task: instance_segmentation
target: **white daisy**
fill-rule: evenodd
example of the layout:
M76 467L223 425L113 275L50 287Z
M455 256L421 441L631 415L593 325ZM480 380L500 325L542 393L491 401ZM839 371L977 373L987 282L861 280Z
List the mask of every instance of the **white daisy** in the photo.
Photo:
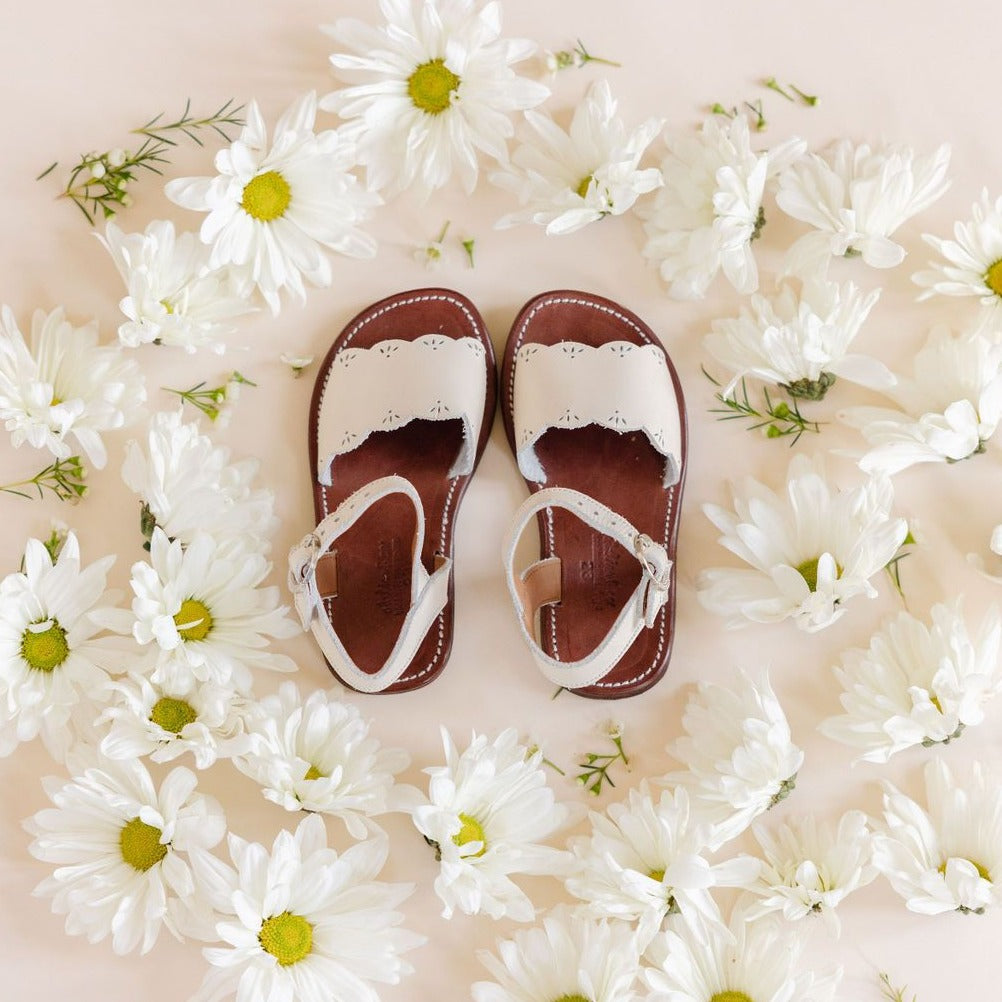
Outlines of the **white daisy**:
M758 237L765 222L762 200L767 180L804 151L806 145L799 139L790 139L769 152L755 153L751 148L748 122L742 115L721 123L716 116L706 119L698 135L669 140L669 151L661 166L664 183L652 202L638 208L648 236L643 255L656 263L674 299L701 299L720 270L740 293L754 292L758 285L758 272L750 244Z
M132 566L134 637L142 645L154 644L160 654L150 681L182 694L193 689L195 681L210 681L248 693L251 687L250 667L290 672L297 668L289 657L266 650L271 638L288 638L300 632L299 625L287 616L288 607L280 606L278 587L258 587L272 567L262 554L245 552L238 544L220 544L206 533L197 533L186 548L177 540L172 542L159 527L152 534L149 563L139 561Z
M704 343L709 352L734 374L721 393L730 397L740 380L749 375L784 388L792 397L820 401L838 376L874 389L893 385L895 377L881 362L864 355L849 353L849 348L878 299L879 289L865 296L854 284L829 282L816 277L803 283L798 292L791 281L782 282L776 296L753 295L749 306L742 306L738 318L715 319Z
M348 85L323 97L321 107L348 120L346 131L357 142L359 160L366 168L370 189L390 188L391 193L412 189L424 195L447 184L455 170L466 191L471 193L477 183L479 151L503 163L507 158L506 141L514 134L510 113L535 107L549 95L548 87L516 75L511 66L532 56L537 46L529 40L501 39L501 4L471 0L380 0L379 6L386 23L376 28L348 17L322 29L348 50L330 56L336 75Z
M623 214L633 206L639 196L660 187L662 180L658 168L639 169L640 159L663 125L663 121L651 118L630 133L617 114L617 106L606 80L596 81L576 108L568 131L564 131L546 114L529 111L524 115L535 136L522 143L513 153L511 168L491 173L490 180L498 186L515 194L523 208L500 219L498 229L521 223L545 225L547 235L568 234L606 216Z
M536 912L531 901L509 878L511 874L539 874L559 876L565 865L566 853L537 844L567 823L571 814L566 806L556 803L552 792L547 786L539 749L532 753L518 742L517 732L509 727L493 741L474 733L467 749L459 753L445 727L441 730L447 764L424 770L431 776L428 803L413 808L414 825L434 847L441 865L434 889L444 905L443 915L450 919L455 908L467 914L485 913L493 919L508 917L517 921L530 921Z
M954 241L924 233L923 238L944 260L931 262L929 269L912 275L913 282L924 288L918 299L926 299L935 294L976 298L981 305L982 321L986 326L997 328L1002 324L1002 198L991 201L985 188L979 202L973 203L970 221L954 223Z
M748 920L773 912L781 912L787 920L799 920L819 913L837 935L841 929L836 908L849 894L872 881L877 873L871 861L871 836L865 813L851 809L840 818L837 827L811 816L798 817L779 825L773 833L757 822L751 827L764 855L764 862L758 880L749 889L761 899L747 910Z
M901 409L874 407L849 408L839 415L846 424L860 429L871 448L858 462L863 471L894 474L914 464L928 462L953 462L981 452L1002 419L1002 347L982 335L954 335L943 327L933 330L925 346L915 355L913 378L900 378L895 386L885 391Z
M208 265L213 269L231 265L243 269L276 315L280 309L279 291L286 289L301 302L305 300L304 277L316 286L329 287L333 277L325 247L352 257L373 257L376 241L356 228L379 199L363 190L350 172L355 162L353 145L334 129L315 134L316 96L311 92L296 100L277 121L270 149L264 122L256 102L248 103L246 124L239 138L215 157L216 177L172 179L166 186L167 197L185 208L209 213L200 230L201 241L212 246Z
M413 892L412 884L389 884L376 879L386 861L389 841L380 832L340 854L328 846L323 819L316 815L305 818L294 832L280 831L271 850L229 834L228 846L233 868L204 851L192 854L200 894L215 912L215 921L202 938L219 940L227 945L202 950L211 967L191 1002L215 1002L233 996L238 1000L329 1002L351 999L360 1002L379 1002L371 982L396 984L414 969L400 955L422 943L424 938L399 927L403 916L394 909Z
M195 883L185 855L197 849L209 850L222 839L227 824L216 800L196 792L196 776L184 767L171 770L158 790L142 764L134 760L89 769L63 785L47 782L46 790L55 807L42 810L24 824L35 838L28 849L35 858L59 865L35 890L36 895L53 897L52 911L66 915L66 933L85 936L93 944L111 935L115 953L148 952L164 927L177 936L187 908L184 903L195 894Z
M74 741L87 734L97 712L92 703L99 697L109 672L119 670L128 654L119 638L97 636L107 628L128 629L121 611L110 607L113 596L105 591L107 573L116 558L108 555L82 568L77 537L70 531L55 561L41 541L29 538L25 548L23 572L8 574L0 583L0 755L9 755L19 743L40 736L52 756L61 762Z
M723 534L718 542L750 565L750 569L714 568L701 574L699 600L706 608L729 617L728 626L735 627L751 622L774 622L792 617L800 628L813 633L831 624L845 612L845 601L857 595L877 596L870 578L885 567L894 556L909 531L905 519L891 517L893 490L886 477L870 477L864 485L845 491L833 490L825 478L823 460L797 455L790 463L784 495L779 495L749 476L733 493L735 512L710 504L703 505L704 512Z
M694 817L714 826L706 840L710 849L716 850L725 842L740 835L756 817L786 798L794 790L796 777L805 757L801 749L793 743L787 718L764 670L754 680L741 670L733 689L702 681L687 703L681 720L685 733L666 748L686 769L666 775L661 782L687 790Z
M109 683L108 690L114 702L105 709L99 722L110 722L110 727L100 743L100 752L112 760L148 757L154 762L169 762L190 751L198 769L207 769L219 759L231 758L249 750L252 741L245 728L245 716L249 709L249 700L229 687L206 681L197 683L184 693L156 685L143 675L131 674L124 679Z
M635 999L640 965L639 950L635 934L626 923L609 922L573 915L565 906L559 906L543 919L542 927L515 930L513 939L497 942L497 956L487 951L478 951L478 958L495 980L475 982L471 990L474 1002L629 1002Z
M246 548L267 552L278 521L274 511L274 494L270 490L251 487L261 464L253 458L231 463L229 448L214 444L210 438L200 433L197 422L184 423L182 410L158 412L151 417L144 444L133 440L128 443L121 473L125 484L142 499L141 525L148 540L157 525L170 537L187 546L199 531L207 532L220 541L238 538Z
M340 817L354 838L364 838L368 829L362 819L415 806L417 793L414 788L395 785L395 776L409 766L409 756L402 749L382 748L355 706L344 702L334 690L313 692L304 700L294 682L284 682L276 694L260 700L256 712L248 721L253 741L252 748L234 759L234 765L261 785L266 798L290 811L306 810Z
M931 205L950 187L946 176L951 150L944 144L928 156L918 156L909 148L892 145L876 148L842 139L821 155L813 153L793 164L780 175L776 203L787 214L814 227L814 231L798 239L788 251L788 269L798 273L810 273L826 266L831 257L860 255L868 265L878 268L892 268L904 260L905 250L889 238L906 221Z
M713 919L718 913L709 891L716 886L746 886L758 875L759 863L749 857L711 865L703 855L711 838L711 828L690 813L688 792L683 788L664 790L656 801L644 781L638 790L631 790L625 802L608 806L606 814L591 813L592 834L571 839L569 845L577 860L577 869L564 881L569 892L586 902L589 914L636 923L639 945L644 948L668 916L678 914L689 923L697 916Z
M211 269L208 263L209 251L192 232L176 235L172 221L157 220L150 223L143 233L124 234L114 223L107 223L105 235L97 237L108 251L125 283L128 293L118 304L128 320L117 328L120 342L130 348L149 343L180 346L189 352L204 347L221 354L225 349L224 338L236 329L232 321L254 309L244 298L237 294L227 269Z
M806 939L797 931L768 918L748 923L746 914L738 908L727 927L720 923L708 924L700 936L684 928L663 934L648 953L657 966L644 969L645 980L652 990L647 1002L832 1002L841 979L841 967L822 974L809 970L799 970Z
M45 448L62 460L72 455L68 439L72 437L96 468L103 468L108 457L100 434L127 426L138 418L146 395L145 382L137 364L115 346L98 346L97 321L76 328L67 321L61 306L47 314L40 309L33 313L30 347L19 330L12 311L5 305L0 314L0 415L15 447L27 442L35 448Z
M978 761L956 776L941 759L933 759L925 767L926 809L890 784L884 783L884 828L874 835L874 864L906 902L907 909L923 914L939 914L951 910L979 914L1002 903L1002 781Z
M834 671L843 689L840 699L845 714L824 720L819 729L830 738L863 750L859 759L883 764L893 755L910 747L946 743L959 736L966 726L982 723L985 703L1002 690L1002 668L998 659L1002 637L1002 618L997 607L991 608L974 634L968 629L958 601L949 606L941 604L932 609L930 626L904 611L872 639L868 650L849 650Z

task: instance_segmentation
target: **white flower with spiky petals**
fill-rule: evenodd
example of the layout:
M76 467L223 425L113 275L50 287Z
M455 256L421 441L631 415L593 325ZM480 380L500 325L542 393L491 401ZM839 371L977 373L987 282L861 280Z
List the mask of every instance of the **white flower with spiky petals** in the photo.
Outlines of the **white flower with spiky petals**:
M138 948L144 955L154 944L162 927L178 936L196 886L185 856L195 850L210 850L224 837L226 825L222 809L214 799L196 792L196 775L186 768L174 768L157 789L143 765L136 760L89 768L66 784L46 781L46 790L55 807L39 811L24 826L35 837L28 850L39 860L59 865L35 890L36 895L53 897L53 912L66 915L66 932L72 935L85 935L92 944L111 935L114 952L124 955Z
M116 558L108 555L82 568L77 535L69 532L55 561L39 539L27 540L23 572L8 574L0 583L0 755L9 755L19 743L40 736L52 756L62 762L73 742L88 735L97 711L94 707L110 672L119 670L129 655L119 638L97 636L108 628L128 631L123 612L108 605L114 597L105 591L107 573Z
M413 787L395 785L395 776L409 766L409 756L401 749L381 747L356 707L344 701L336 691L314 691L304 700L294 682L284 682L277 694L263 698L248 722L254 746L233 760L238 769L259 783L266 798L290 811L309 811L340 817L354 838L364 838L368 829L362 818L413 808L419 796Z
M414 825L435 848L441 867L434 888L444 905L443 915L450 919L455 908L467 914L486 914L494 919L506 917L519 921L530 921L536 912L531 901L509 877L513 874L535 874L560 875L567 862L567 853L539 844L571 819L568 807L557 803L546 783L540 750L532 753L518 741L517 732L509 727L491 742L486 736L473 734L469 747L459 753L446 728L441 730L447 764L425 769L430 776L428 803L413 808Z
M478 152L504 163L507 158L506 142L514 133L510 113L536 107L550 94L547 86L516 75L512 66L532 56L537 47L530 41L501 38L501 4L466 0L380 0L379 6L386 23L376 28L349 17L322 29L348 50L329 57L337 76L348 85L323 97L321 107L348 120L345 130L358 144L359 161L366 167L368 183L371 189L414 190L424 195L445 185L456 171L465 190L472 193L478 178Z
M795 456L790 464L783 496L748 476L733 492L735 512L707 503L702 510L723 534L719 543L749 564L750 568L712 568L701 574L699 600L707 609L728 616L728 627L738 627L753 622L776 622L792 617L799 628L813 633L829 625L844 614L847 600L857 595L877 596L870 578L884 568L904 541L908 531L906 520L892 517L893 488L885 477L870 477L864 485L845 491L834 490L826 479L822 457Z
M835 672L843 690L840 700L845 713L822 722L819 729L830 738L863 750L859 760L885 763L896 753L918 745L928 746L956 739L965 727L982 723L985 703L1002 690L1002 669L998 660L1002 635L1002 618L997 607L991 608L975 633L968 629L958 601L949 606L941 604L932 609L930 626L904 611L871 639L869 650L847 650Z
M188 545L198 531L208 532L220 541L238 537L247 548L267 552L278 521L274 512L274 495L271 490L251 487L260 466L259 460L252 458L230 463L230 449L214 444L208 436L201 434L197 422L184 423L182 410L154 413L150 420L145 441L141 444L134 440L128 442L121 474L126 485L141 498L143 506L143 529L148 538L157 525L171 538Z
M118 345L99 346L96 320L77 328L68 322L61 306L48 313L38 309L33 313L30 346L25 340L10 309L5 305L0 313L0 415L16 448L25 442L36 448L47 448L56 458L65 459L71 456L71 437L96 468L104 468L108 456L100 434L125 427L137 419L146 396L145 381L135 361L126 357Z
M938 914L949 911L979 914L1002 903L1002 779L977 762L955 775L941 759L932 759L925 768L926 808L888 783L884 783L884 826L874 834L874 864L906 902L907 909L922 914Z
M791 281L782 282L775 296L753 295L748 306L742 306L738 318L714 319L711 333L703 339L708 351L733 374L721 395L731 396L740 380L750 375L785 389L792 397L820 401L838 376L870 388L885 388L894 384L895 378L884 364L870 357L849 352L849 348L880 295L878 289L865 296L852 282L839 284L816 277L803 283L798 292Z
M660 782L686 789L694 818L714 826L706 841L712 851L741 834L756 817L787 797L793 789L805 755L793 741L786 716L764 670L754 679L741 670L733 688L702 682L685 707L681 725L686 733L667 747L670 754L687 768L667 775Z
M525 117L534 134L514 150L510 167L490 174L492 183L515 194L523 207L497 221L498 229L525 222L543 225L548 235L568 234L609 215L620 215L631 209L639 196L659 188L662 182L660 169L639 167L640 159L663 125L662 120L650 119L628 134L606 80L598 80L591 86L583 102L576 107L568 132L563 130L546 114L528 111Z
M957 221L954 227L954 240L944 239L925 233L922 238L945 260L930 262L930 269L914 274L911 279L925 290L918 296L921 301L936 294L951 296L976 298L980 304L982 326L995 332L1002 326L1002 197L991 202L986 188L972 208L971 219L965 222Z
M299 626L287 616L288 608L280 605L278 587L259 587L272 566L262 554L247 552L237 543L220 544L205 532L196 534L186 548L179 540L171 541L160 527L153 530L149 563L140 561L132 566L134 637L142 645L154 644L160 653L150 680L181 694L192 690L196 681L210 681L248 693L251 687L251 667L282 671L297 670L290 658L266 650L271 638L287 638L300 632Z
M155 219L143 233L124 234L114 223L107 223L105 235L97 237L108 251L126 285L128 295L119 302L120 309L128 319L117 328L120 342L129 348L148 343L182 347L190 353L204 347L221 354L226 346L224 338L235 330L233 320L254 310L245 297L238 295L231 276L226 269L210 269L208 249L190 232L175 233L173 222Z
M892 475L915 464L929 462L954 462L984 451L984 445L994 434L1002 417L1002 344L995 344L985 335L955 335L943 328L933 329L925 346L915 355L913 378L900 378L895 386L884 391L901 409L882 407L858 407L846 409L839 416L846 424L860 429L871 448L858 462L862 470Z
M669 140L669 151L661 166L664 183L651 203L638 207L648 238L642 254L657 264L661 277L669 284L671 297L682 299L701 299L712 282L720 270L737 291L751 294L758 286L758 269L750 246L760 233L765 220L762 202L767 180L804 152L805 144L799 139L790 139L767 153L752 151L748 122L742 115L722 123L715 116L707 119L698 135Z
M748 920L773 912L781 912L786 919L793 921L820 914L837 936L841 930L836 908L849 894L872 881L877 874L872 862L871 835L864 812L851 809L839 819L837 827L811 816L794 818L782 824L773 832L757 822L751 828L764 854L764 862L758 880L748 888L761 899L747 909Z
M587 903L587 912L593 916L620 919L637 924L638 943L644 948L668 916L677 914L691 924L698 915L711 920L719 914L709 891L716 886L746 886L758 875L759 862L747 857L711 865L703 855L712 836L709 826L691 813L686 789L664 790L656 800L645 781L636 790L631 790L625 802L610 805L605 814L591 813L592 834L571 839L569 845L577 860L577 869L564 881L569 892Z
M198 769L207 769L217 761L247 752L253 743L245 728L245 718L251 705L247 697L238 693L231 687L209 681L199 682L184 692L156 685L143 675L131 674L122 680L109 683L108 694L112 701L104 710L100 721L111 724L100 744L101 753L114 760L147 757L154 762L169 762L190 751Z
M780 175L776 203L786 214L815 228L795 242L788 252L788 270L804 274L825 268L830 258L860 254L865 263L876 268L891 268L902 262L906 250L889 238L903 223L935 202L950 186L946 176L951 154L949 146L943 144L931 154L918 157L912 149L895 145L873 148L844 139L837 142L822 155L813 153L793 164Z
M512 939L497 942L497 956L485 950L478 951L478 958L495 980L475 982L471 990L474 1002L631 1002L636 998L637 980L640 969L640 949L634 932L626 923L609 922L572 914L566 906L558 906L545 917L541 927L516 930Z
M381 831L341 853L329 847L323 819L315 814L304 819L293 832L280 831L271 849L230 834L227 841L233 867L202 851L191 854L200 895L215 912L211 919L204 918L200 938L227 944L202 950L211 967L190 1002L215 1002L233 996L238 1000L294 1000L298 1002L379 1001L371 982L396 984L414 969L400 955L424 942L425 938L400 927L403 916L394 909L411 894L414 886L376 880L388 857L388 839Z
M260 292L275 315L280 311L280 293L284 288L301 302L305 301L304 278L316 286L329 287L333 277L326 248L353 257L368 258L375 255L376 242L357 228L379 199L363 189L350 171L355 164L355 145L334 129L315 134L316 95L311 92L296 100L277 121L269 149L266 128L256 101L247 105L247 122L237 140L216 155L217 176L174 179L165 186L168 198L185 208L208 213L199 232L203 242L211 245L209 268L232 266L242 270Z
M646 1002L832 1002L843 972L839 967L823 973L799 969L806 941L798 929L783 925L773 918L750 921L742 909L735 910L727 927L719 922L707 925L700 935L683 928L659 936L647 954L655 965L644 970L643 975L652 992Z

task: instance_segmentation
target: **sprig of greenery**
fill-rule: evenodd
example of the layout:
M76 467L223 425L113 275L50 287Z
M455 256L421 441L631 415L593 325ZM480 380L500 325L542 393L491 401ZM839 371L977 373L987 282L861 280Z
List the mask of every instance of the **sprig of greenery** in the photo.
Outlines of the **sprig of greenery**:
M616 749L615 753L586 753L584 761L577 764L583 771L576 776L576 781L587 789L591 795L598 796L601 792L604 782L615 788L615 784L609 774L610 767L618 761L622 761L625 767L630 765L629 760L624 750L622 740L623 729L621 725L613 723L606 726L604 733L613 743Z
M219 417L228 399L235 398L237 394L236 387L240 385L258 386L234 369L227 383L207 389L205 380L186 390L162 387L167 392L177 395L185 402L191 404L214 421Z
M879 975L879 980L883 997L892 1002L908 1002L905 998L906 986L899 989L892 986L888 973L882 972ZM917 1002L917 995L913 993L910 1002Z
M475 242L475 238L462 239L461 243L468 260L470 268L475 268L475 263L474 256Z
M87 471L79 456L72 456L66 459L58 459L31 478L0 486L0 492L10 493L31 500L33 494L21 488L35 488L39 498L44 497L44 492L48 490L55 494L58 499L64 501L78 501L86 495L88 488L84 481L87 475Z
M798 98L805 104L811 107L816 106L819 100L818 96L807 94L801 90L794 84L786 84L794 94L790 93L780 85L775 77L768 77L762 81L763 86L777 93L792 103Z
M900 562L914 551L910 548L916 545L916 540L912 533L909 529L901 545L893 558L885 566L884 568L907 609L907 602L900 576Z
M768 126L764 113L761 99L756 99L755 104L745 101L744 105L754 117L754 127L758 132L765 131Z
M820 433L821 422L812 421L801 414L796 399L774 401L767 387L763 387L764 406L761 410L751 403L745 379L740 380L740 395L726 396L718 391L713 398L724 406L710 409L710 413L721 415L718 419L722 421L751 419L753 423L748 426L748 430L765 429L766 438L778 438L792 436L791 448L805 431ZM701 367L704 376L717 388L722 385L707 372L706 367Z
M578 38L576 46L573 50L560 50L551 54L551 66L556 71L574 67L581 67L590 62L595 62L603 65L620 68L622 64L602 57L595 56L588 51L582 41Z
M167 153L177 144L176 134L180 133L202 146L199 130L211 129L228 142L227 127L238 127L244 124L239 115L243 106L234 106L231 98L211 115L201 118L191 115L189 98L180 117L173 121L162 123L163 112L130 133L145 137L134 153L118 147L102 153L89 152L80 155L78 163L71 169L65 188L58 197L70 199L78 207L90 224L94 225L97 218L112 219L119 208L129 207L132 200L128 188L141 170L162 175L161 165L168 163ZM56 160L38 176L37 181L48 176L59 164Z

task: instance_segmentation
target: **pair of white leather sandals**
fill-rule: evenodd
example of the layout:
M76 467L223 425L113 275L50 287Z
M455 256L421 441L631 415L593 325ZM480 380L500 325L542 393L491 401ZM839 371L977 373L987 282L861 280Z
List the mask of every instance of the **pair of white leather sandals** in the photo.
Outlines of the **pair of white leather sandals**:
M503 549L508 585L523 636L541 672L554 684L592 698L620 698L644 692L664 674L672 651L675 614L675 555L687 452L685 407L679 378L658 337L638 317L608 299L580 292L556 291L538 295L522 308L509 334L500 379L501 409L509 442L531 494L515 514ZM495 355L484 322L471 302L453 290L421 289L392 296L362 311L337 337L320 368L312 401L308 434L317 527L290 551L289 582L303 626L312 631L333 673L350 688L367 693L409 691L431 682L442 672L451 651L455 606L453 560L455 515L488 440L498 394ZM522 571L514 569L517 544L535 515L541 558Z

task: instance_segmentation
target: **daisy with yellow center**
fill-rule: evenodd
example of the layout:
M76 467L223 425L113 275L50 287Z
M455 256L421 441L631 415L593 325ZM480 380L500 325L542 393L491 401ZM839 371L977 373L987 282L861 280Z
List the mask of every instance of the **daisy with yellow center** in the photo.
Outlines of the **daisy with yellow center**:
M316 94L309 93L296 100L277 121L269 148L266 128L256 101L248 105L247 122L238 139L216 157L217 177L175 179L165 187L168 197L185 208L208 213L199 233L203 242L211 246L208 264L213 269L229 267L245 276L247 282L257 288L274 314L280 311L282 289L302 301L306 298L304 280L321 287L330 286L333 273L326 249L361 259L375 255L375 241L358 229L379 199L363 190L351 172L355 162L354 145L336 130L315 132Z
M311 814L293 831L281 831L270 848L229 835L228 844L232 867L203 852L194 854L193 864L201 892L214 914L201 933L201 938L222 944L202 951L211 966L192 1002L225 998L252 982L261 998L294 998L309 1002L327 1002L336 983L338 998L376 998L372 982L395 984L413 969L401 956L424 939L400 927L402 917L395 909L412 891L412 885L386 883L377 879L387 857L388 845L385 835L376 833L340 854L328 846L323 818Z
M357 144L360 163L366 167L369 189L414 190L425 195L445 185L455 172L468 193L475 187L479 172L478 152L503 162L507 159L506 142L514 132L510 114L539 105L550 93L545 86L516 75L512 67L532 55L536 47L527 41L500 38L500 4L481 0L379 0L385 24L375 27L347 17L324 29L343 48L330 57L336 74L348 84L322 98L320 106L347 119L346 132Z
M198 793L195 775L185 768L172 769L157 789L145 768L136 760L117 762L95 759L95 765L50 793L54 807L40 811L24 824L34 838L28 850L39 860L59 864L51 876L42 881L34 893L51 898L53 912L67 915L67 932L86 935L92 943L110 936L117 954L149 951L164 928L179 936L178 920L193 883L187 855L194 850L209 851L223 838L226 819L215 800Z

